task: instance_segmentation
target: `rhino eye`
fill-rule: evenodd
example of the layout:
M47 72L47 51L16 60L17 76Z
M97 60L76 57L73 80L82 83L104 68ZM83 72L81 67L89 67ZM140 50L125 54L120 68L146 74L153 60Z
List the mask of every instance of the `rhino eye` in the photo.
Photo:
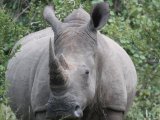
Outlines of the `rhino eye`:
M86 70L85 73L87 76L89 74L89 70Z

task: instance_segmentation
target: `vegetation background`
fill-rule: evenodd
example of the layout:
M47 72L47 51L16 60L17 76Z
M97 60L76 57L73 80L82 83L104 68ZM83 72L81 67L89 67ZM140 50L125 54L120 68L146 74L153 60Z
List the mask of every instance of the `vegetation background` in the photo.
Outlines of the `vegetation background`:
M112 38L122 46L127 52L131 57L136 67L138 75L138 83L136 97L134 103L127 116L127 120L160 120L160 1L158 0L106 0L110 6L110 18L107 24L101 31L103 33L108 36ZM71 12L72 10L81 6L87 11L90 12L91 5L104 0L94 0L90 1L84 0L1 0L0 3L0 120L16 120L14 115L11 111L7 104L7 99L5 95L7 88L5 77L6 66L9 58L10 58L10 52L15 42L24 36L32 32L37 31L44 28L48 26L44 20L43 21L42 13L44 6L50 3L54 4L56 9L56 13L57 17L61 20Z

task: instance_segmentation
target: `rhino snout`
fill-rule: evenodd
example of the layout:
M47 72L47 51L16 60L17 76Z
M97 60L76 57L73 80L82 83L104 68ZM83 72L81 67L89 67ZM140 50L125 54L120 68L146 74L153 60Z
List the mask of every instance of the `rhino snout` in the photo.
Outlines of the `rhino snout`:
M79 118L83 117L83 111L79 105L75 103L76 104L71 103L73 104L67 103L69 104L65 105L64 104L65 103L58 103L62 105L59 105L62 107L58 108L60 107L57 108L57 106L60 106L55 104L54 105L48 104L47 106L46 117L47 119L51 119L64 118L62 117L67 118L65 117L74 118ZM65 106L63 108L63 104Z

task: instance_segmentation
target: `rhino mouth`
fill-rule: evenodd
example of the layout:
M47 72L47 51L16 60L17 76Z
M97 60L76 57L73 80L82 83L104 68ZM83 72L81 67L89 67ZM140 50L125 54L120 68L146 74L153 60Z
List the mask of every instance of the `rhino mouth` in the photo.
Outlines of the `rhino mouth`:
M66 116L62 116L58 118L57 116L57 120L80 120L80 119L70 115Z
M80 118L77 118L71 115L59 115L54 118L50 118L46 117L47 120L80 120Z
M75 113L70 113L66 111L62 110L55 110L57 111L52 111L52 113L47 112L46 115L46 119L49 120L79 120L81 119L79 118L83 116L77 116L78 113L74 112Z

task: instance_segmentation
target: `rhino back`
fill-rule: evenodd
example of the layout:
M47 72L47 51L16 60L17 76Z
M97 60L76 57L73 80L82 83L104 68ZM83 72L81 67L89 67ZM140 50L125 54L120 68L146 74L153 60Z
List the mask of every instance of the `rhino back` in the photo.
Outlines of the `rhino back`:
M40 75L45 76L47 76L43 74L48 74L47 71L49 69L45 68L48 67L48 45L50 38L53 38L54 36L53 32L52 32L51 28L48 28L35 33L33 33L25 37L18 42L17 43L14 48L13 51L20 45L21 45L21 47L10 60L8 64L6 75L6 77L9 82L9 88L8 95L10 99L12 109L18 113L16 114L22 114L26 115L27 118L28 114L24 111L29 111L31 95L32 87L34 86L35 80L39 74L40 71L45 71L40 73L44 73ZM44 69L44 65L46 66ZM48 80L48 78L45 79Z

